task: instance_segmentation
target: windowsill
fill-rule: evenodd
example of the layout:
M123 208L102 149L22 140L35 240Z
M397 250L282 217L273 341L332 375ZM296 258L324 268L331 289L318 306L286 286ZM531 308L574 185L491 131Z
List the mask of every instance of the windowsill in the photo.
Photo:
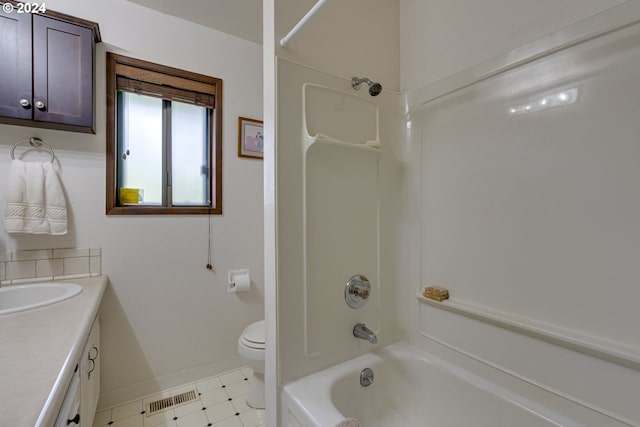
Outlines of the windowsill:
M203 206L181 207L163 207L158 205L130 204L131 205L126 205L109 208L107 208L106 214L111 216L112 215L215 215L222 214L222 207L216 207L212 208Z
M123 203L122 202L121 207L134 207L138 206L145 207L156 207L160 208L164 207L161 204L157 203L148 203L142 202L140 203ZM208 208L208 206L204 205L175 205L171 207L169 207L174 209L177 208L186 208L190 209L201 208Z

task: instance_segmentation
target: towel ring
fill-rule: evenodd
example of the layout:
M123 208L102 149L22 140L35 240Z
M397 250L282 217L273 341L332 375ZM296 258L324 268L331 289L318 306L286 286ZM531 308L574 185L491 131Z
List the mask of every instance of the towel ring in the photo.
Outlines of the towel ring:
M34 148L41 148L44 144L50 152L51 156L51 163L53 163L55 158L54 152L52 147L41 139L37 137L33 137L28 139L22 140L14 144L11 150L10 156L12 160L15 160L15 155L14 153L17 146L23 143L27 142Z

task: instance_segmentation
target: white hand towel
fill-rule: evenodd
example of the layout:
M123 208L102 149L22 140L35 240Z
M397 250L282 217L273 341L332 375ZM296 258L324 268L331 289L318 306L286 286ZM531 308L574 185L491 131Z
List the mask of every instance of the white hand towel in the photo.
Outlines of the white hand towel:
M5 214L5 232L10 233L21 233L40 234L63 235L67 233L67 214L66 201L58 175L51 162L24 162L15 158L10 166L6 199Z
M362 427L362 425L359 420L358 420L354 418L347 418L338 423L335 427Z

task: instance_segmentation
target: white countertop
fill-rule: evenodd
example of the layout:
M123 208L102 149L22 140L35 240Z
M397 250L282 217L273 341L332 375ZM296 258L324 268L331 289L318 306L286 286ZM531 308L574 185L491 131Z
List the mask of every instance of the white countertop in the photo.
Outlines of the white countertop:
M89 333L93 322L97 314L108 279L106 275L93 277L59 280L59 282L76 283L84 288L80 294L70 299L47 306L15 313L0 315L0 426L23 427L49 427L54 422Z

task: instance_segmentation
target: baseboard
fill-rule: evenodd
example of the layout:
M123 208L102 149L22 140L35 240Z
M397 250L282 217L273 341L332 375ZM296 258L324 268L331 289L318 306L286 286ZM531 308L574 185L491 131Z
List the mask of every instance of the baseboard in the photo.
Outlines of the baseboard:
M207 364L160 376L152 379L109 391L101 392L97 408L97 411L99 411L113 407L151 395L167 389L179 386L196 381L228 371L239 368L244 365L239 357L237 358L225 359Z

